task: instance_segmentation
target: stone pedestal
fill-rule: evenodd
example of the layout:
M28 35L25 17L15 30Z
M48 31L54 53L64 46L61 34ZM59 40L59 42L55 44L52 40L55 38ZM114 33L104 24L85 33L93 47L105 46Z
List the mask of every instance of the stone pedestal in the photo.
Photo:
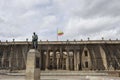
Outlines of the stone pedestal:
M27 52L27 57L26 70L26 80L40 80L40 53L35 49L30 49L28 53Z

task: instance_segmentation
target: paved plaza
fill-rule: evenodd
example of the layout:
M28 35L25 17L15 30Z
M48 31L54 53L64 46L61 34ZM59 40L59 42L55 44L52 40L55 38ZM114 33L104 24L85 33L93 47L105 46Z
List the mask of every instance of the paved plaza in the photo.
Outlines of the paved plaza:
M120 78L116 77L110 77L96 76L41 76L41 80L120 80ZM25 80L25 76L10 76L4 75L0 75L0 80Z
M84 72L70 71L42 71L41 74L41 80L120 80L120 77L111 77L106 74L107 73L101 73L91 72L87 71L89 72ZM6 72L2 71L4 72L0 71L3 73L0 73L0 80L25 80L25 74L23 70L23 72L15 73L17 72L11 73L8 72L4 71Z

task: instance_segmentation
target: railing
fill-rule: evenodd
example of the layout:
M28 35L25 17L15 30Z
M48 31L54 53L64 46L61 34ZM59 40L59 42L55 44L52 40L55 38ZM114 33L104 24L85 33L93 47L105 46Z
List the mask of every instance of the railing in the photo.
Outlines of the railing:
M104 43L109 44L120 44L120 40L88 40L84 41L38 41L38 44L106 44ZM8 41L6 42L0 42L0 45L9 45L16 44L20 45L27 44L32 44L31 41L9 41L11 42Z

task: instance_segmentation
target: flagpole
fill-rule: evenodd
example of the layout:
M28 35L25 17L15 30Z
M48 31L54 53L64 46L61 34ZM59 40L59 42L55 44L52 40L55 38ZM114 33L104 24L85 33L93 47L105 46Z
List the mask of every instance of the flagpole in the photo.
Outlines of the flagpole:
M57 42L58 40L58 26L57 28Z

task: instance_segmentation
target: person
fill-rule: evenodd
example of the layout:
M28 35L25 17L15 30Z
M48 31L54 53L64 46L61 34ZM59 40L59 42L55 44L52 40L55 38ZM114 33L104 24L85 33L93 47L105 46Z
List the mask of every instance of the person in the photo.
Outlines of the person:
M37 49L38 45L38 37L36 33L34 31L32 38L32 45L33 49Z

